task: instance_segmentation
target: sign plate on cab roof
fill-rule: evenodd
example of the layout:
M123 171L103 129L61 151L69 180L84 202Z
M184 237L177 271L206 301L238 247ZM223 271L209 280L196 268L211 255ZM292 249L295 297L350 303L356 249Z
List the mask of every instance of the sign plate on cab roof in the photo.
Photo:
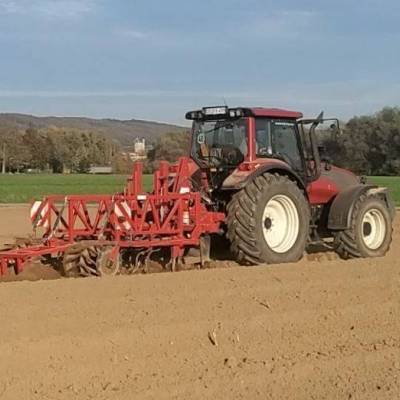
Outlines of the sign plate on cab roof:
M203 110L202 109L204 115L209 116L216 115L220 115L227 114L228 110L228 107L224 106L221 106L217 107L204 107Z

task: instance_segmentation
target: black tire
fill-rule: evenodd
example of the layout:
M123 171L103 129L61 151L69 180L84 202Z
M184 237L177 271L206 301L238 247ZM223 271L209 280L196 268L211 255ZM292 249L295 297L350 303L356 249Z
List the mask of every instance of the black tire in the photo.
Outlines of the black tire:
M335 237L336 252L344 259L357 258L379 257L385 255L389 249L392 239L392 220L387 206L384 200L378 196L374 196L362 195L354 205L351 218L350 228L346 230L338 232ZM368 246L368 236L371 236L371 227L369 222L365 222L365 216L369 213L379 215L378 219L385 225L385 232L380 237L381 239L376 241L374 246Z
M246 265L295 262L302 258L309 237L310 209L304 194L297 185L286 176L267 173L257 177L233 196L227 208L227 236L231 244L231 251L238 262ZM274 251L268 244L264 235L264 228L267 218L263 221L264 210L271 199L281 195L290 199L297 213L298 223L298 231L293 244L287 251L281 252Z

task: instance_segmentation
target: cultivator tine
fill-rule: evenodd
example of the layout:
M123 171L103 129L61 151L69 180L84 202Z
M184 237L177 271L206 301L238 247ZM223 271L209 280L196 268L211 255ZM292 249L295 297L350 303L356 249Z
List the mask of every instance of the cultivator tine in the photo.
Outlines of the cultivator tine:
M82 276L87 276L85 277L94 276L100 276L99 271L98 273L97 269L96 269L84 264L80 264L80 268Z
M90 246L92 247L88 247L87 250L88 252L90 257L93 258L97 258L99 254L99 249L95 246Z
M200 263L201 267L205 268L206 263L210 262L210 257L211 239L209 235L203 235L200 240Z
M140 269L143 264L143 263L141 260L142 257L146 254L147 250L142 250L137 253L135 257L135 261L133 265L129 268L129 273L132 274L133 274L140 270Z
M98 269L97 271L97 266L96 262L98 255L96 248L92 246L93 247L88 247L83 250L81 254L79 262L79 266L86 274L91 275L99 276L100 275Z
M170 264L171 272L175 272L176 270L177 259L178 258L175 257L171 258Z
M95 260L93 259L89 253L88 249L86 249L82 252L81 256L81 260L80 261L84 264L82 265L91 266L95 266L96 264Z
M147 253L145 260L145 269L146 273L148 273L150 269L149 263L150 265L151 256L155 253L156 253L160 251L160 249L150 249Z

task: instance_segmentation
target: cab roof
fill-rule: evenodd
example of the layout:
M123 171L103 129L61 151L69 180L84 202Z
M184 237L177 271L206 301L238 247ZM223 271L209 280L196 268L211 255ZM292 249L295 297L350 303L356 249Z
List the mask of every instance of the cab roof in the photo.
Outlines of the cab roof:
M193 120L212 120L228 118L247 117L251 116L254 117L263 117L287 119L291 119L295 120L303 117L303 114L299 112L276 108L270 108L256 107L252 108L246 107L241 107L229 108L226 106L216 106L214 107L204 107L200 110L192 111L186 113L186 119Z
M276 108L270 108L256 107L254 108L250 108L248 109L253 116L258 117L284 118L287 119L298 119L303 117L303 114L300 112Z

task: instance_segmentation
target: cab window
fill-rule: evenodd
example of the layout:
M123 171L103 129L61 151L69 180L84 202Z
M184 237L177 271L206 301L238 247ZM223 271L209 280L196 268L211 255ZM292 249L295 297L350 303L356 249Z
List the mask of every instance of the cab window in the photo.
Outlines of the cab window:
M296 170L301 171L302 169L302 161L299 149L295 124L290 122L272 121L271 124L271 134L272 148L274 153L281 156Z
M302 171L302 160L299 148L297 133L295 123L287 121L272 120L264 118L258 118L256 121L256 151L257 157L273 157L280 158L292 166L292 168L298 171Z

